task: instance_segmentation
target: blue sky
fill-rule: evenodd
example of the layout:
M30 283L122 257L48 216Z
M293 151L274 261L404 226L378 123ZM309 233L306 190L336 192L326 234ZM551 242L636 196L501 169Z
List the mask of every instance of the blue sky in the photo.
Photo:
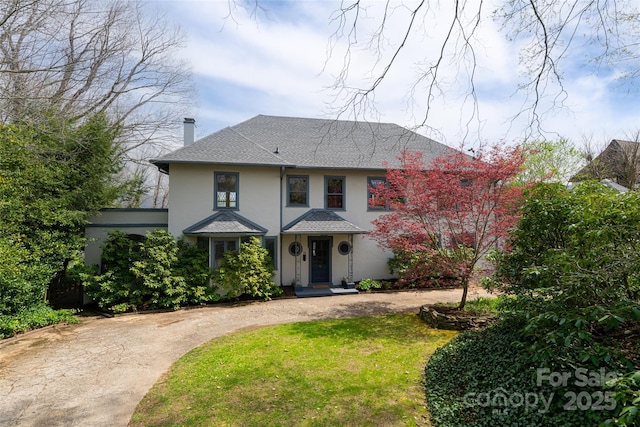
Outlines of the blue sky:
M156 4L187 33L187 44L182 53L192 66L198 93L192 110L184 113L196 119L196 138L261 114L307 117L335 118L335 110L344 106L344 94L331 88L342 68L346 46L344 38L330 44L331 37L338 27L332 19L340 2L311 0L293 2L260 0L259 5L264 8L251 17L243 8L229 9L233 2L219 1L162 0ZM508 43L495 22L485 18L477 37L483 47L477 50L478 67L475 71L479 115L473 115L473 104L465 94L467 87L465 69L447 61L442 69L442 92L434 94L427 127L418 128L419 132L453 146L464 142L474 145L480 140L491 143L519 141L525 135L528 116L511 119L527 100L515 92L522 80L518 72L522 69L516 45ZM622 84L616 79L618 69L586 67L573 60L583 55L585 48L577 49L561 63L566 93L564 104L569 107L543 117L541 125L549 138L566 137L578 145L585 136L599 144L615 138L624 138L640 128L640 77ZM376 94L375 113L367 112L366 119L393 123L412 128L420 123L424 115L426 87L417 86L414 99L407 96L420 69L419 61L436 53L445 28L434 23L446 21L446 12L434 9L425 25L418 26L398 64ZM375 54L364 45L378 21L384 1L370 1L370 8L360 18L361 26L358 30L358 45L353 49L347 83L360 87L370 81L372 68L379 70L386 56L377 64ZM400 20L406 16L406 8L398 1L392 3L394 13L388 24L390 38L383 40L383 55L389 55L398 42ZM640 63L631 63L632 68L640 69ZM557 88L552 86L550 94L555 95ZM554 101L550 96L545 103Z

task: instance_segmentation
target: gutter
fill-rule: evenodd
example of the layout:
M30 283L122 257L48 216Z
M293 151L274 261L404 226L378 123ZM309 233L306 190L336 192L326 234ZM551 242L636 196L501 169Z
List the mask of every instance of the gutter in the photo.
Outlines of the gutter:
M281 166L280 177L280 194L279 217L280 226L279 233L279 249L278 266L280 274L280 285L282 288L283 282L283 271L282 267L283 253L283 243L282 239L283 219L283 178L285 174L286 168L285 166Z

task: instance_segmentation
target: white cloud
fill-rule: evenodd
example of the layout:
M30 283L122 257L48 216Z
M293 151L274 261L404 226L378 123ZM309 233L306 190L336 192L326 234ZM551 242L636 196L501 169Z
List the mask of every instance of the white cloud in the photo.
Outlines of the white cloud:
M228 1L169 1L161 3L189 34L189 43L184 53L191 63L200 86L200 109L197 116L200 131L213 131L249 118L256 114L267 114L320 117L341 104L334 99L336 93L327 89L341 71L347 46L344 37L330 45L330 37L338 28L330 18L339 6L337 2L310 0L294 2L261 2L269 11L254 18L237 9L229 18ZM476 140L480 129L483 139L491 142L518 139L525 136L526 114L513 122L509 121L525 102L522 94L513 95L522 79L519 75L518 50L499 33L496 23L484 17L477 34L483 46L476 50L478 67L474 70L480 115L467 124L474 111L472 100L464 97L468 88L464 68L447 56L441 71L443 97L434 97L428 124L442 133L441 139L455 146L461 139ZM543 129L577 140L584 133L601 134L609 131L603 138L621 137L620 133L640 127L640 103L613 91L610 78L585 75L578 78L569 77L565 82L571 112L563 110L544 117ZM420 59L437 55L449 21L444 10L433 8L421 19L392 72L386 77L375 98L380 120L411 127L422 119L426 102L426 87L418 85L415 99L406 97L420 70ZM371 83L372 69L378 72L401 41L402 19L409 9L398 2L392 2L392 14L386 24L389 38L379 39L383 57L377 63L374 51L358 46L352 49L347 85L362 88ZM387 2L372 2L366 14L359 17L358 43L367 42L379 24L380 10ZM552 100L545 99L541 106L543 112ZM327 48L333 47L327 61Z

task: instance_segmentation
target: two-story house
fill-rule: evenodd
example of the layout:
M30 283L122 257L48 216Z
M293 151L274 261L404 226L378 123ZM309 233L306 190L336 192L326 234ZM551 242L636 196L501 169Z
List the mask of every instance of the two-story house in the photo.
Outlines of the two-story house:
M260 115L194 141L194 119L185 119L185 146L151 162L164 173L169 174L170 185L167 227L172 236L180 236L209 250L211 267L215 268L226 251L235 250L250 236L258 236L272 257L276 284L316 288L327 288L367 278L383 279L391 277L387 265L390 254L365 237L374 219L385 212L385 208L369 206L370 187L385 180L386 166L398 167L401 150L421 151L426 163L452 149L395 124L358 122Z
M384 208L369 207L369 187L384 179L386 161L390 167L399 166L398 157L404 149L424 152L426 162L451 150L446 146L394 124L374 123L266 116L261 115L193 141L194 120L185 120L185 146L152 162L163 172L170 175L168 231L175 236L183 235L210 250L210 265L215 268L226 251L236 249L247 236L259 236L274 260L275 282L284 285L324 285L371 278L389 278L387 263L389 254L362 236L371 226L371 221L384 212Z

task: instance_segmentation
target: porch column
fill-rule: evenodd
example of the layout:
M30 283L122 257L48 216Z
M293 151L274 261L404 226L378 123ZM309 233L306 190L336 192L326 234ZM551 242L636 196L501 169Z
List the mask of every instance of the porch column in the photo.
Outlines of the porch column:
M301 253L296 254L295 259L295 284L299 286L302 284L301 281L301 261L302 263L301 257L304 250L303 250L299 252ZM300 235L296 234L294 237L296 243L300 244L301 249L303 247L302 244Z
M348 254L348 282L353 282L353 254L354 250L353 241L353 234L349 234L348 237L348 241L351 248L351 249Z

